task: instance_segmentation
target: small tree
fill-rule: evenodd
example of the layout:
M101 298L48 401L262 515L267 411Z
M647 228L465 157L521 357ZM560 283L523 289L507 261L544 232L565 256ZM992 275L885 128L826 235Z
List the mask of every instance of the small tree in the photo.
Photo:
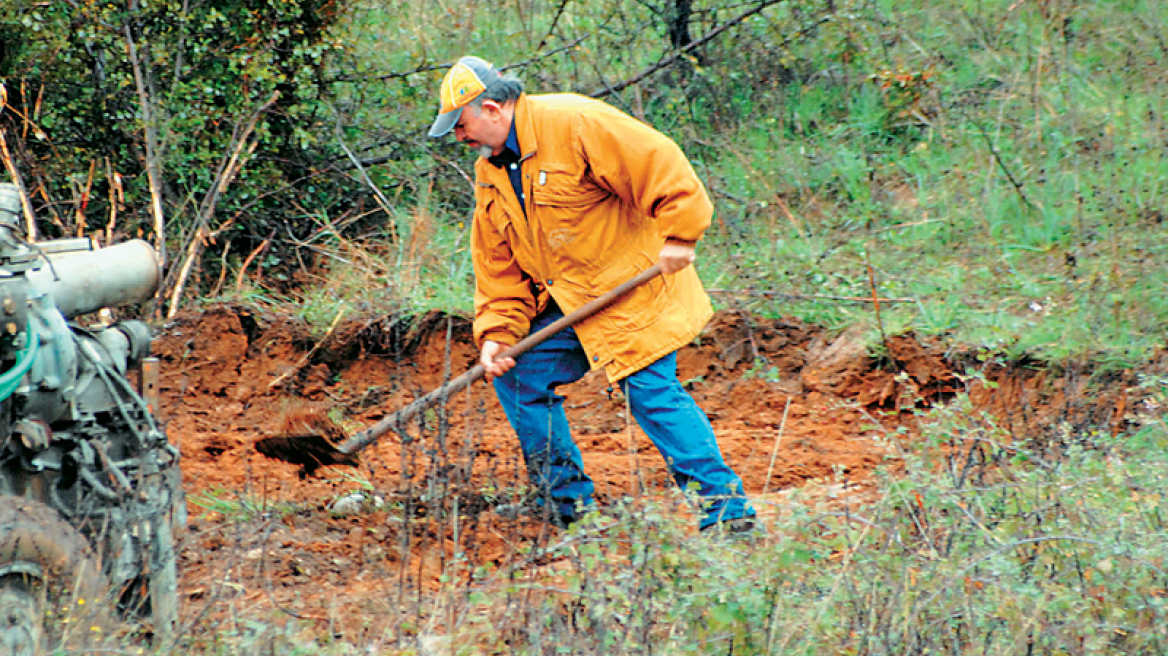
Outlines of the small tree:
M320 72L323 58L335 46L327 41L327 29L338 19L338 3L323 0L107 1L93 0L46 3L12 0L0 8L0 70L9 96L0 123L11 149L11 165L20 173L38 214L51 220L48 234L102 234L107 239L140 235L152 239L165 259L170 246L181 244L189 256L196 256L203 244L230 231L246 238L270 233L269 223L283 216L279 191L317 170L325 157L317 152L312 129L323 93ZM180 288L180 267L171 267L167 285ZM235 185L237 193L224 197L228 185Z

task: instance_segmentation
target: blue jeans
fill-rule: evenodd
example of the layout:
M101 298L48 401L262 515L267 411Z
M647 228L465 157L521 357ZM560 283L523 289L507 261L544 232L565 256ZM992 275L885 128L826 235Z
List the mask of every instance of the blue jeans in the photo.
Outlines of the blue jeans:
M554 388L577 381L589 371L589 362L573 328L567 328L518 358L512 371L494 380L495 391L520 441L529 476L544 502L550 500L567 523L576 518L580 508L591 504L595 485L584 472L580 451L572 439L563 406L563 398ZM725 463L706 415L679 382L676 373L676 353L672 353L620 381L634 418L660 451L680 488L687 489L694 482L703 502L702 528L722 521L756 514L745 497L741 478ZM564 316L554 302L532 322L532 333Z

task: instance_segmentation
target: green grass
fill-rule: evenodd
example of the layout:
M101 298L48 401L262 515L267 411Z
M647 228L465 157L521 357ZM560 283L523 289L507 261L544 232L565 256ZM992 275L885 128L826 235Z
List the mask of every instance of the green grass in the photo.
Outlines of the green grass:
M295 513L300 509L291 503L277 502L225 489L218 489L190 495L186 498L191 504L203 509L202 518L207 519L219 514L227 523L240 523L254 520L267 515L278 517Z

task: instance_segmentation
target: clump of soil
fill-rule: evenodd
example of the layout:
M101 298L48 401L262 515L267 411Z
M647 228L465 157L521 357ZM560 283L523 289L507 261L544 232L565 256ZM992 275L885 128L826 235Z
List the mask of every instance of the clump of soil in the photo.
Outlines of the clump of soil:
M326 467L306 477L297 466L265 458L253 448L257 440L286 431L288 415L309 413L326 418L349 435L377 421L473 365L477 357L466 319L435 313L416 318L381 318L338 325L322 344L313 341L302 323L281 314L259 314L238 306L222 305L178 316L155 341L155 353L163 360L162 415L172 441L180 447L191 525L180 549L188 618L214 618L242 605L320 621L354 639L381 626L369 617L400 617L401 607L392 600L437 590L455 560L473 567L514 562L521 545L546 540L550 529L534 522L507 522L488 510L521 492L527 480L517 443L489 387L479 384L426 414L421 424L405 434L391 434L363 452L359 467ZM698 342L679 353L679 376L710 417L726 460L740 474L762 515L784 491L814 484L863 495L876 468L888 462L891 436L913 440L919 410L968 388L976 405L996 412L1014 435L1030 437L1073 423L1120 427L1126 405L1122 384L1108 399L1086 393L1084 375L988 364L948 352L947 345L906 335L888 339L884 358L873 358L856 330L834 335L797 321L764 319L728 310L717 315ZM601 504L673 489L667 468L600 371L564 389L568 415ZM997 389L970 383L962 374L974 367Z

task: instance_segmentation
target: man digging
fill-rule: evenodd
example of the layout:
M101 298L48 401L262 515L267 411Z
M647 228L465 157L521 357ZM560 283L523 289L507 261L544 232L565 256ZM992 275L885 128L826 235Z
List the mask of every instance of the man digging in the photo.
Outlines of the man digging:
M712 315L712 307L694 268L695 246L711 222L713 207L704 187L678 145L654 129L600 101L573 94L527 95L521 83L478 57L463 57L447 72L440 86L441 109L429 133L432 138L451 133L478 153L471 254L476 278L474 334L485 372L518 437L537 496L527 503L501 506L495 511L511 518L525 513L567 527L593 504L594 484L583 470L581 454L571 436L558 387L578 380L592 368L604 368L610 381L618 382L638 423L662 454L677 484L686 490L693 483L703 502L702 531L732 534L754 533L756 519L739 476L725 463L708 419L676 377L676 350L696 337ZM496 357L506 348L656 263L663 272L598 314L554 336L517 358Z

